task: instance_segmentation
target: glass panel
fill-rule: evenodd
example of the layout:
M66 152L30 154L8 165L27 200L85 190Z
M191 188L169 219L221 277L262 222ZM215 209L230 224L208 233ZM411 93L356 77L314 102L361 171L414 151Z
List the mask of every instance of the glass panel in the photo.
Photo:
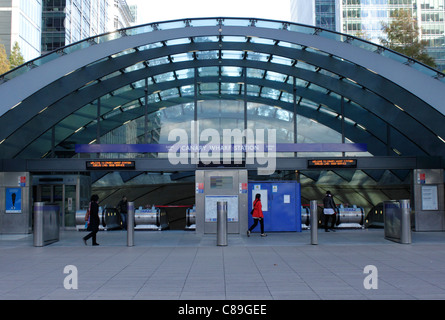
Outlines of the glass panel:
M304 26L305 25L290 24L288 28L289 31L298 32L306 34L313 34L315 29L314 27Z
M293 60L291 59L279 56L273 56L271 63L276 63L285 65L290 66L293 64Z
M138 47L138 50L141 51L149 50L150 49L162 47L164 45L160 42L156 42L154 43L153 43L145 45Z
M91 44L86 40L83 41L69 46L68 46L63 49L63 51L67 54L71 53L75 51L83 49L89 47Z
M188 86L184 86L180 88L181 92L181 95L184 96L194 96L194 85L190 85Z
M255 37L251 37L251 42L254 43L270 45L274 45L275 44L275 40L262 38Z
M284 28L283 27L283 23L279 22L269 21L261 20L257 20L255 24L256 28L257 27L265 28L278 29L276 30Z
M248 83L247 88L247 95L254 96L259 96L260 91L260 87L256 85L249 85Z
M175 80L173 72L168 72L166 73L154 76L152 77L154 78L156 83L163 82L165 82Z
M179 97L179 93L177 88L173 88L161 92L160 94L162 99L169 99Z
M129 36L135 35L143 33L145 33L153 31L153 29L151 25L142 25L144 26L139 26L129 29L126 30L126 34Z
M242 68L240 67L222 67L221 75L224 76L237 77L241 76L242 72Z
M214 76L218 76L219 74L219 67L200 67L202 68L198 68L198 73L200 77Z
M166 41L166 45L169 46L185 44L189 44L190 43L190 39L188 38L181 38L179 39L175 39Z
M295 102L294 101L293 94L291 94L287 92L283 92L280 100L284 102L291 103Z
M163 23L159 23L157 28L159 29L157 30L167 30L171 29L182 28L186 25L184 20L179 20L181 21L176 21Z
M406 63L408 60L408 58L394 52L388 50L384 50L381 54L381 55L392 59L400 62L401 63Z
M207 37L195 37L193 38L195 42L199 43L200 42L219 42L219 37L217 36L209 36Z
M275 81L284 82L287 76L280 73L278 73L271 71L267 71L266 75L266 79L268 80Z
M257 69L247 68L247 77L250 78L258 78L262 79L264 77L265 71L264 69Z
M217 94L219 90L219 85L216 83L203 83L199 85L200 89L200 93L204 95L207 94Z
M232 83L221 83L221 93L224 94L238 94L239 92L239 85Z
M239 51L223 50L222 51L222 57L225 59L232 59L241 60L243 57L243 52Z
M261 93L261 97L266 98L277 100L280 94L280 91L275 89L264 87Z
M109 41L118 39L122 37L121 33L116 31L117 32L114 32L103 35L98 36L94 38L95 42L99 44L102 43L107 42Z
M176 75L179 80L185 79L189 79L194 78L194 69L182 69L184 70L179 70L175 71Z
M216 59L218 59L219 56L219 52L217 51L199 51L201 52L197 52L196 55L198 59L199 60Z
M347 37L347 36L340 34L324 30L318 34L320 36L325 38L332 39L338 41L344 41Z
M191 19L190 25L194 27L210 26L214 26L218 25L218 21L215 19L193 19L192 21Z
M250 20L246 19L224 19L223 21L223 25L226 26L242 26L247 27L245 26L250 26L251 24Z
M60 57L60 55L59 54L54 52L55 53L52 53L34 61L34 65L39 66L51 61L52 61Z
M246 42L246 37L242 36L223 36L222 39L223 37L223 42Z
M261 53L255 52L248 52L246 59L249 60L257 61L266 62L269 60L270 55L268 54Z
M189 53L184 53L173 55L171 57L172 61L175 62L192 61L193 59L193 55L190 51Z
M125 50L116 54L112 55L111 54L111 58L114 58L112 59L122 56L136 52L136 50L132 49L128 49L130 50Z

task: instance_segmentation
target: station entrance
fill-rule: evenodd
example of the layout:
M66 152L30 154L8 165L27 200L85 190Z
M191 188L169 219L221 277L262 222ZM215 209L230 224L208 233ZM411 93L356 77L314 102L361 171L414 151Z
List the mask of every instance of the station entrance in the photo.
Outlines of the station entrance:
M230 209L228 233L243 234L252 222L249 214L255 193L261 193L266 219L266 232L297 232L308 228L309 204L313 199L320 202L327 190L331 191L338 206L337 224L339 228L354 228L383 227L383 216L382 203L386 200L411 199L411 210L412 226L415 231L445 231L444 204L444 178L442 169L421 169L405 170L404 174L396 170L386 169L379 175L371 169L356 168L351 170L323 169L317 170L311 169L289 170L279 163L276 172L270 176L260 176L250 168L223 168L176 171L129 171L92 172L84 169L77 174L50 174L37 171L3 173L0 202L2 206L0 214L1 233L28 233L32 231L32 220L33 202L44 202L60 205L60 227L69 230L80 230L79 226L84 226L84 221L75 219L86 210L91 194L99 194L101 211L115 207L124 194L129 201L135 203L136 215L136 230L147 231L187 230L201 234L211 234L216 232L216 210L212 209L218 199L228 201ZM12 208L12 194L15 194L16 206ZM293 190L287 189L287 184L295 186ZM379 163L377 157L373 163ZM323 211L319 205L319 214ZM104 225L103 230L109 230Z

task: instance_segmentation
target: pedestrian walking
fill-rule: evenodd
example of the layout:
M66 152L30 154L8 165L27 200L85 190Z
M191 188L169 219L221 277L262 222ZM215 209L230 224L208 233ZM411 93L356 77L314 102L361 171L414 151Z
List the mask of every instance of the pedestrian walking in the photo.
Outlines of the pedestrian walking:
M254 221L253 225L249 228L247 232L247 236L250 237L251 232L258 224L258 222L260 222L261 234L262 238L267 236L264 231L264 216L262 210L261 198L261 194L256 194L255 199L253 203L252 218L253 216Z
M87 240L91 238L92 238L92 244L93 246L97 246L99 245L96 240L96 235L99 230L100 221L99 216L99 207L98 203L99 199L98 195L95 194L91 196L91 200L89 204L89 221L87 231L91 231L90 232L87 236L83 237L84 244L87 245Z
M324 217L324 224L325 232L329 232L328 227L328 223L330 219L331 221L331 226L330 230L335 232L334 227L335 227L336 217L335 213L336 215L335 209L336 211L336 205L333 199L333 197L330 191L327 191L325 196L323 199L323 203L324 207L323 211Z

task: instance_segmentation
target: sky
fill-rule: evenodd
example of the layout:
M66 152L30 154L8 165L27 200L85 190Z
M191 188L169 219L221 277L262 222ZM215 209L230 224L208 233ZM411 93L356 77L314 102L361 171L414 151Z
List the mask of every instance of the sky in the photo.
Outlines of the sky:
M138 24L186 18L207 17L249 17L277 20L281 20L290 21L290 0L127 0L128 4L138 4Z

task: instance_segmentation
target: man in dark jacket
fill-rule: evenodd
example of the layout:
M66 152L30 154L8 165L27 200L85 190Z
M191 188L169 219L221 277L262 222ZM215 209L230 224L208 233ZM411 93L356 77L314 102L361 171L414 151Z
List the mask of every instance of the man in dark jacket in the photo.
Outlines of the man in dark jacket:
M328 220L331 219L331 230L334 231L335 224L336 220L336 214L335 216L336 210L336 205L333 199L333 197L330 191L327 191L325 196L323 199L323 203L324 207L323 211L324 217L324 222L325 232L329 232L328 227Z

